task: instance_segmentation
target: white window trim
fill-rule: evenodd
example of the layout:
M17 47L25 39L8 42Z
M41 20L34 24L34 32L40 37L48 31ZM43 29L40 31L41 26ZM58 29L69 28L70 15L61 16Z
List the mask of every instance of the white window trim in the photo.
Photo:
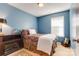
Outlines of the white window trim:
M51 34L53 34L52 27L52 20L54 20L54 18L55 18L58 17L56 18L60 17L58 18L62 17L63 19L63 23L64 21L64 16L55 16L51 18ZM63 31L63 36L65 36L64 31L65 33L64 29L63 27L63 29L64 33ZM64 22L63 24L62 28L63 26L64 28ZM55 33L55 35L56 35L56 34Z

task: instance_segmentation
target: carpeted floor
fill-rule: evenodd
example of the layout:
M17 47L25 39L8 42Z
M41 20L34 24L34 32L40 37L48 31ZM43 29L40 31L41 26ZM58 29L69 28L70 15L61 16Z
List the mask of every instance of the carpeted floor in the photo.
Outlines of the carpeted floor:
M72 49L70 48L64 47L60 44L58 42L56 50L55 49L56 52L51 56L73 56L74 54ZM7 56L39 56L39 54L34 53L23 48L23 49L17 51Z
M75 52L76 56L79 56L79 43L76 44L76 50L75 48L76 54Z
M55 51L56 51L53 56L73 56L74 54L72 49L67 47L62 46L61 44L57 44L57 47Z

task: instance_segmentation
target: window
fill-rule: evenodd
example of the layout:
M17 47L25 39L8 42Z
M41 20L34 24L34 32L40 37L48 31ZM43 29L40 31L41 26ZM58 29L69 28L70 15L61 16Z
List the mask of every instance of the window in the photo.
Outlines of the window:
M52 34L54 34L58 36L64 36L64 16L59 16L57 17L53 17L51 21L51 30Z

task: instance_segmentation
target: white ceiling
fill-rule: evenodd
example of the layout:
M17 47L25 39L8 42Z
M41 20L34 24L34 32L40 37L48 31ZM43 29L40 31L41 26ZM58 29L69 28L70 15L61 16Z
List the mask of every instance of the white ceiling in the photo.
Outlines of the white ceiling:
M72 4L68 3L46 3L45 2L44 7L40 7L40 9L37 4L38 3L8 3L11 5L17 8L29 13L33 15L38 17L41 16L53 13L64 11L70 9L70 5Z

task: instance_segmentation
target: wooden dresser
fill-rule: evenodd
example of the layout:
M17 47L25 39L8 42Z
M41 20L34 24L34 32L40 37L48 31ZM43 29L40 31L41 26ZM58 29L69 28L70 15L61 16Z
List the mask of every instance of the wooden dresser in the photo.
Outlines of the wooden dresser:
M0 55L3 55L4 53L4 48L3 39L0 35Z
M23 45L21 38L21 36L19 35L1 35L0 38L0 55L7 55L14 52L15 51L21 49L23 47L22 43Z
M4 48L3 37L1 36L4 36L2 32L0 34L0 55L3 55L4 53Z

